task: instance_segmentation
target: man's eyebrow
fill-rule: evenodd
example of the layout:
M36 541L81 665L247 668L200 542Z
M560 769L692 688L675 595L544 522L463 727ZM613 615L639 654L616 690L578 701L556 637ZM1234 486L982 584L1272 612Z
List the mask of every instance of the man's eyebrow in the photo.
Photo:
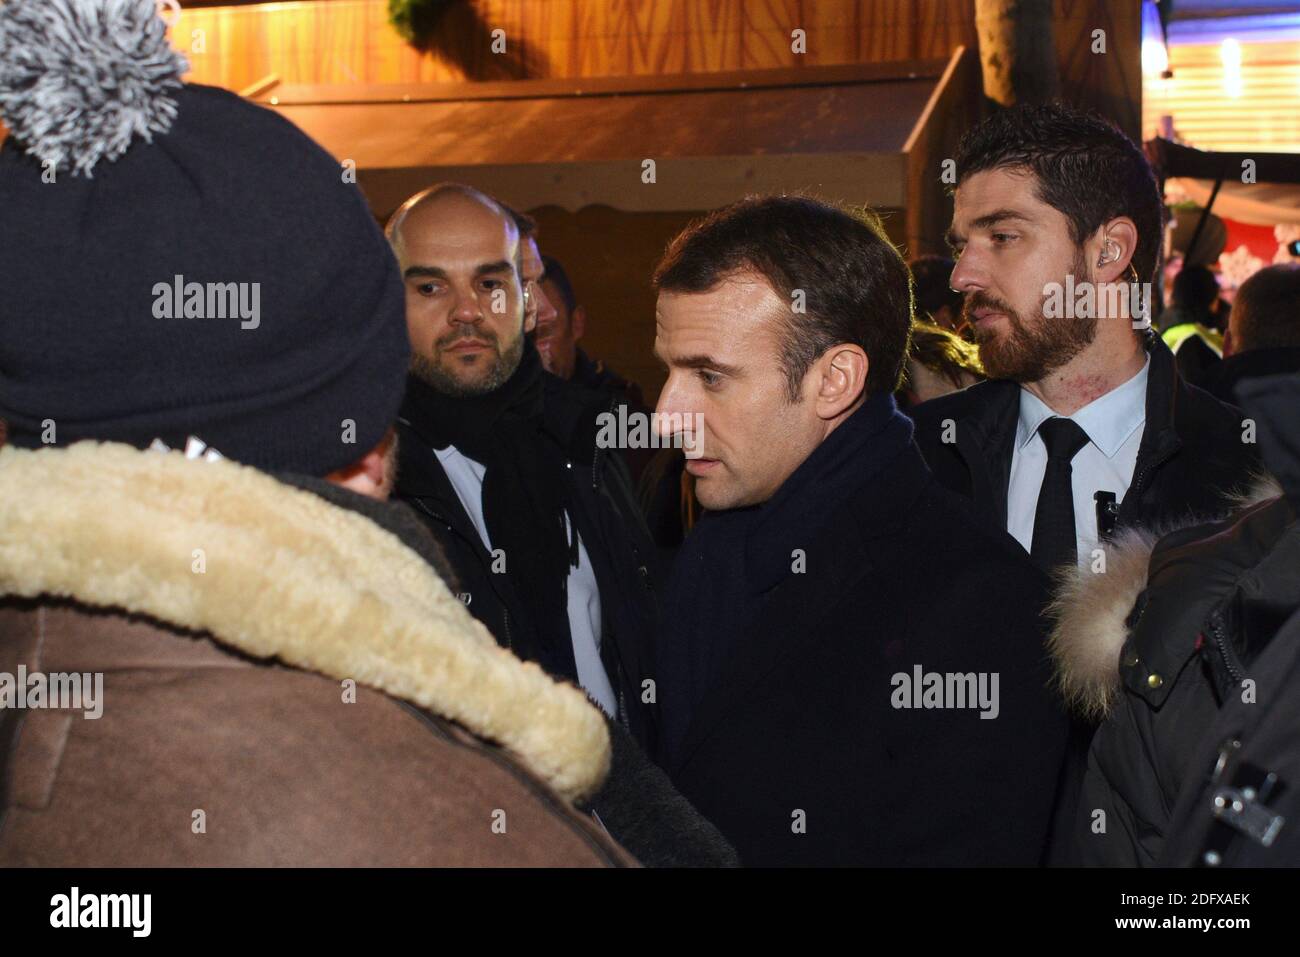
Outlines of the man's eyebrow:
M1028 224L1033 224L1035 220L1021 212L1007 208L1002 208L986 214L973 220L970 225L972 230L988 229L1000 223L1009 222L1022 222ZM953 228L949 228L945 235L945 240L949 247L954 248L960 245L965 239Z
M674 359L669 363L665 363L676 367L697 369L706 368L722 374L736 376L740 371L739 367L723 363L710 356L702 354L697 354ZM663 362L663 357L656 352L656 356Z
M413 265L406 268L403 273L403 279L418 278L430 278L446 280L448 277L446 271L440 267L430 266Z
M474 276L482 276L487 274L513 271L513 265L505 260L500 260L492 262L486 263L478 265L475 270Z

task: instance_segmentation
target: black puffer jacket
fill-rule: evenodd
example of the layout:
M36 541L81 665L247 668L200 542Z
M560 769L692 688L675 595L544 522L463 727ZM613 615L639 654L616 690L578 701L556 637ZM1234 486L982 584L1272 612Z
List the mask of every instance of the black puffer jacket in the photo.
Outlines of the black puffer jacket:
M1197 788L1208 769L1202 755L1221 710L1238 702L1252 703L1260 693L1252 667L1288 618L1300 607L1300 524L1296 524L1298 498L1271 480L1259 484L1253 500L1227 520L1186 528L1160 537L1131 533L1113 543L1103 575L1083 569L1057 600L1058 623L1051 640L1061 682L1074 704L1086 713L1106 717L1092 741L1082 795L1069 832L1078 860L1085 864L1143 866L1160 862L1176 805L1187 788ZM1290 454L1278 427L1294 416L1294 408L1282 405L1256 411L1268 463L1286 483L1291 470L1279 454Z

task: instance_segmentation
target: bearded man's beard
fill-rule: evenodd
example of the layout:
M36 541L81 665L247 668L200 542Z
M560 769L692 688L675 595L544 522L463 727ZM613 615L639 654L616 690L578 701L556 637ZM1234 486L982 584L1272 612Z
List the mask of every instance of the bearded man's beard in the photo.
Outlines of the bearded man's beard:
M524 337L522 333L502 350L499 337L492 333L478 333L466 331L445 337L434 343L435 358L430 358L418 352L412 352L410 370L413 375L442 394L457 398L466 398L491 393L503 386L520 365L524 348ZM482 378L474 382L464 382L446 369L440 361L442 351L463 339L474 339L488 343L494 350L493 364Z
M986 374L992 379L1006 379L1022 383L1040 381L1067 364L1095 340L1098 320L1095 308L1089 317L1064 316L1048 320L1043 314L1043 301L1037 305L1037 315L1028 322L1005 302L982 291L967 294L963 307L963 319L973 324L974 311L984 308L1006 315L1009 330L975 328L975 339ZM1086 258L1079 252L1072 267L1076 286L1091 279ZM1073 312L1073 303L1069 303L1066 312Z

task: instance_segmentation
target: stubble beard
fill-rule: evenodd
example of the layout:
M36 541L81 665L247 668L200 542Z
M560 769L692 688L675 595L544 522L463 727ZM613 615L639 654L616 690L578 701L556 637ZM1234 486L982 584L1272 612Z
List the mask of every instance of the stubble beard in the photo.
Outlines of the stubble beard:
M456 398L465 398L489 394L502 387L520 366L524 345L524 337L521 332L502 352L499 338L493 333L484 334L463 333L443 338L434 343L434 359L419 352L412 352L410 371L417 378L441 394ZM449 371L443 359L443 350L466 338L488 343L492 349L491 366L482 377L475 381L465 381Z

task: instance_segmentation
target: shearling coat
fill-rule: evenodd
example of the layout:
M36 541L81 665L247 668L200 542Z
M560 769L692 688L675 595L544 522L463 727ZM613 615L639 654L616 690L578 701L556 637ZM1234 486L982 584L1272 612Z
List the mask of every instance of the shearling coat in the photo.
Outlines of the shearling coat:
M65 449L0 450L0 671L103 673L102 717L86 719L79 710L0 710L0 866L351 865L605 866L636 862L571 802L597 791L608 769L610 744L603 716L579 692L509 655L455 598L423 557L364 515L230 461L210 462L109 444L81 443Z

